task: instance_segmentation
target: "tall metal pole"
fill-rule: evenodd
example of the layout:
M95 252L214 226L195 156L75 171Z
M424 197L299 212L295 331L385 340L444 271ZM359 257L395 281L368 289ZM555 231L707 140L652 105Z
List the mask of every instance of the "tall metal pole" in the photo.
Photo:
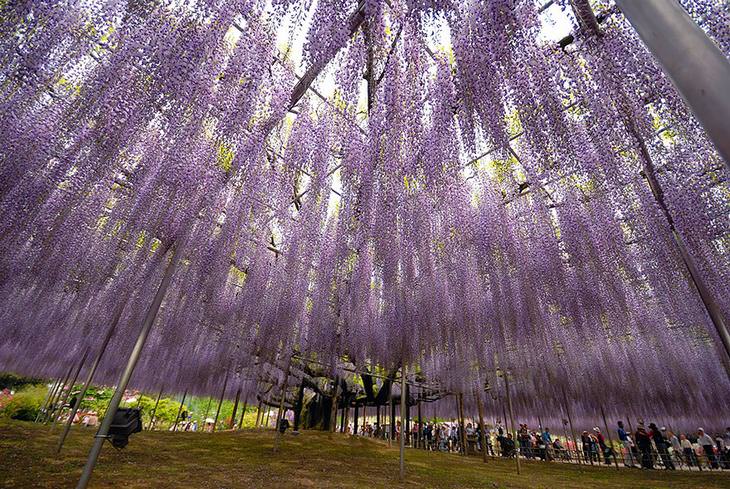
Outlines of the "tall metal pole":
M238 427L239 430L241 430L243 426L243 423L247 408L248 400L248 393L245 398L241 414L240 421Z
M468 449L466 436L465 429L465 424L463 404L463 394L459 393L457 396L457 404L459 420L460 442L462 446L462 455L467 456L468 454Z
M418 434L417 438L418 442L418 447L423 449L423 425L421 409L421 399L419 394L419 399L417 405L418 427Z
M206 422L205 421L208 417L208 416L212 402L212 397L209 397L209 402L206 409L204 417L204 426Z
M61 403L60 414L62 414L64 406L68 400L82 368L85 362L88 355L88 349L85 349L84 353L78 364L78 366L72 378L69 383L69 387L67 391L62 395ZM72 409L73 413L71 415L69 419L73 422L73 416L75 415L75 411L76 410ZM51 430L53 430L56 424L55 419L51 426Z
M690 276L691 281L699 295L723 345L725 356L723 363L727 374L730 378L730 334L728 327L730 322L723 313L709 288L706 284L687 248L683 239L676 229L673 218L665 202L663 189L657 180L653 161L646 145L639 133L633 120L627 114L626 119L627 129L637 142L639 149L639 155L643 170L651 191L668 224L673 240Z
M258 428L260 424L262 401L262 399L259 399L259 401L257 411L257 415L256 420L255 427Z
M508 408L510 418L511 430L513 434L515 447L517 447L517 433L515 430L514 419L511 399L508 376L506 369L503 372L505 384L505 389ZM520 475L520 469L519 450L516 450L516 460L517 474Z
M580 465L581 463L581 452L578 448L577 438L576 438L571 416L570 409L566 393L564 388L561 384L561 389L564 401L566 412L568 418L571 434L576 451L576 456Z
M80 408L81 404L90 385L100 362L121 317L125 305L121 305L118 309L107 332L91 367L87 374L83 387L78 396L78 401L74 406L59 441L56 452L57 454L61 451L66 438L69 432L76 414Z
M155 420L156 411L160 401L163 390L163 388L161 388L159 392L154 406L150 417L150 422L147 429L151 430L154 424Z
M61 384L63 379L64 378L60 377L52 383L47 394L47 398L44 402L43 408L39 412L36 418L36 422L45 422L45 420L48 415L52 400L55 396L57 390Z
M480 442L482 447L483 461L485 463L487 463L488 457L487 450L486 435L484 421L483 406L480 393L476 389L474 393L477 405L479 419L480 435Z
M69 368L67 373L59 387L51 398L51 402L47 411L46 416L44 419L44 425L49 421L53 421L58 402L69 379L73 370L73 363Z
M235 425L235 420L237 412L240 399L241 389L240 385L236 393L233 410L229 427L229 429L233 429Z
M212 431L215 432L217 425L225 393L227 387L228 377L228 372L227 369L225 374L223 387L217 408Z
M723 53L693 20L676 0L616 0L617 5L634 28L648 49L655 57L704 128L728 167L730 168L730 98L728 94L730 84L730 63Z
M613 449L613 443L609 428L607 423L603 406L601 404L600 408L602 417L608 438L609 440L611 453L617 470L619 470L618 462L615 451ZM605 458L605 453L604 456Z
M86 489L104 442L108 435L115 414L134 370L165 295L170 284L180 259L181 249L175 249L167 267L161 283L146 315L142 328L111 400L100 428L97 433L91 450L76 489Z
M332 400L332 404L330 417L331 425L331 430L329 431L336 432L337 430L337 404L338 398L339 378L337 375L334 380L334 390Z
M730 82L730 63L715 45L691 19L677 1L655 0L618 0L617 3L654 55L658 59L689 105L704 125L695 104L709 116L717 118L711 124L720 132L721 142L730 150L730 128L727 121L730 116L730 98L727 93ZM665 203L663 191L656 177L653 161L630 113L628 101L622 100L625 126L638 145L639 155L645 176L652 192L667 221L676 246L723 345L725 354L723 362L726 373L730 378L730 321L723 313L709 288L705 283L681 236L675 228L673 219ZM601 33L594 14L587 0L572 0L575 16L585 19L585 26L594 33ZM701 64L721 78L698 78L701 73L689 67L693 63ZM698 59L706 47L715 52L715 58ZM690 60L674 57L673 51L691 52ZM723 152L715 139L716 146L725 159L726 164L730 165L730 151ZM719 94L725 105L720 108L711 100ZM673 24L675 30L681 31L679 35L664 28L665 23ZM685 94L677 81L684 83L690 92ZM705 84L713 84L713 92L706 91ZM655 17L654 10L663 10L663 15ZM650 45L645 35L655 44ZM705 124L706 132L711 133ZM674 34L674 39L667 38Z
M277 432L274 447L274 452L278 452L280 440L283 435L282 431L279 428L282 418L283 420L285 399L287 389L291 363L292 359L292 355L290 354L288 359L284 377L281 389L281 394L278 412L277 413L275 428Z
M180 417L184 404L187 394L187 387L185 390L181 401L179 407L173 427L172 432L176 431L179 421Z
M401 372L401 388L400 411L401 425L400 448L400 470L399 474L401 482L405 480L405 431L404 433L405 424L404 415L406 411L406 382L407 368L405 364L403 364Z
M54 380L48 388L46 395L40 409L37 414L35 421L37 424L41 419L42 415L44 416L47 411L47 407L52 396L61 380L60 378L56 380Z

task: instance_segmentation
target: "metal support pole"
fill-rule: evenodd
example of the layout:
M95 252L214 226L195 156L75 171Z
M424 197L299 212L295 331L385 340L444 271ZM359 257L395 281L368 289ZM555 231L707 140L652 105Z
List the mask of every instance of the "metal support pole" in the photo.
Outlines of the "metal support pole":
M395 441L395 405L393 397L391 393L390 405L391 409L390 410L390 424L389 443L389 447L393 439Z
M483 461L486 464L488 459L485 426L484 423L483 406L480 393L476 389L474 393L475 396L478 412L480 432L480 442L482 447Z
M78 400L75 404L61 436L55 453L59 454L62 449L75 417L79 409L87 391L92 381L99 364L112 337L119 321L125 305L121 305L118 309L107 332L96 356L88 373L81 391L78 396Z
M184 394L181 401L173 427L172 432L176 431L180 417L183 407L187 394L187 389L185 389Z
M400 409L401 425L400 448L400 469L399 474L401 482L405 480L405 435L404 431L405 425L404 415L406 410L406 382L407 368L405 364L403 364L401 372L401 390Z
M248 400L248 393L245 398L241 414L240 421L238 426L238 430L241 430L243 426L243 423L247 408Z
M76 489L86 489L90 480L93 470L112 423L115 414L134 370L168 288L171 282L179 261L181 253L181 249L176 249L167 267L161 283L146 315L141 331L129 357L128 362L121 376L116 389L110 402L101 426L96 434L94 442Z
M235 425L235 420L238 408L239 400L240 402L241 387L239 386L236 393L233 410L229 427L229 429L233 429Z
M45 419L47 418L51 406L52 400L55 397L56 393L62 382L63 378L60 377L52 383L47 394L47 398L44 402L44 405L41 411L37 414L36 422L45 423Z
M50 387L49 387L43 402L40 409L37 414L35 421L37 423L41 420L42 416L45 416L49 402L58 385L61 381L61 378L60 378L51 383Z
M227 387L228 377L228 371L226 371L223 387L216 412L216 416L215 417L213 426L212 431L215 432L217 425L225 393Z
M63 411L63 407L67 402L68 400L82 368L88 355L88 349L86 349L70 382L68 390L62 397L61 404L60 413L61 415ZM72 412L69 418L72 423L73 420L73 416L75 416L75 410L76 409L72 408ZM51 430L53 430L56 424L55 419L51 425ZM76 405L81 401L77 400ZM60 445L59 448L60 451Z
M205 426L205 421L208 417L208 416L212 402L212 397L209 397L209 402L206 409L204 417L204 424Z
M730 63L723 53L690 17L678 1L660 0L616 0L617 5L634 28L648 49L652 53L702 125L728 167L730 167L730 97L727 92L730 85Z
M726 95L730 82L730 64L723 54L686 13L677 1L656 0L628 1L618 0L617 3L679 90L702 123L709 134L710 130L700 116L698 109L713 119L709 123L717 130L720 141L726 148L724 154L716 139L715 144L725 159L726 164L730 165L730 129L726 121L730 115L730 98ZM699 272L680 234L676 231L672 217L665 203L663 191L656 177L653 162L645 144L628 109L629 105L624 99L624 121L628 131L638 144L640 161L651 190L669 225L673 239L694 284L723 345L725 356L723 363L726 373L730 378L730 321L723 313ZM584 28L594 33L602 33L593 12L587 0L571 0L576 17L583 20ZM715 74L715 78L698 78L698 72L689 66L696 63ZM708 49L716 54L705 59L699 59L698 53ZM711 100L719 95L725 105L719 107ZM689 54L688 59L673 57L679 51ZM672 24L674 31L667 29L664 24ZM708 91L705 86L713 83L712 90ZM660 9L663 14L655 16ZM688 92L684 92L680 81Z
M281 436L282 438L283 434L279 427L284 414L284 407L289 376L291 363L292 359L292 355L289 356L282 385L281 392L279 407L277 414L275 427L276 433L276 437L274 445L274 452L278 452Z
M578 460L579 464L581 464L581 452L578 448L577 440L575 435L575 431L573 425L568 401L564 386L561 386L561 389L564 401L566 412L568 418L571 434L576 451L576 456Z
M604 424L609 441L611 453L617 470L619 470L619 467L616 455L616 453L613 449L613 443L609 428L607 423L603 406L600 406L601 413ZM604 456L605 458L605 453Z
M503 373L505 384L505 389L508 408L510 418L511 430L514 437L515 447L517 447L517 433L514 426L514 419L511 399L509 385L508 375L506 370L504 370ZM516 460L517 474L520 475L520 468L519 451L517 448L516 453Z
M421 408L421 399L419 398L417 405L418 427L418 434L417 438L418 442L418 447L421 448L423 447L423 426Z
M331 410L330 417L330 431L334 433L337 431L337 404L338 396L339 378L337 375L334 380L333 393Z
M381 422L380 409L380 405L376 405L376 424L381 433L382 431Z
M159 392L153 409L151 414L150 421L150 422L147 429L151 430L154 424L155 420L156 411L160 401L163 390L162 387Z
M354 416L353 435L357 437L359 425L359 405L357 401L355 399Z
M66 385L70 377L73 370L73 365L71 365L63 381L59 386L53 396L45 417L44 420L45 425L49 420L53 422L55 418L55 414L58 403L62 395Z
M463 394L459 393L457 396L457 411L459 423L459 434L460 442L462 446L462 455L468 455L468 449L466 436L465 429L465 423L463 405Z
M725 355L723 363L726 373L730 378L730 334L728 327L730 321L725 317L713 295L700 273L693 259L689 254L683 239L676 229L672 217L667 208L663 198L663 193L655 177L651 160L643 141L639 140L642 156L645 163L645 173L651 189L668 222L672 236L678 251L689 273L691 281L697 291L722 343Z

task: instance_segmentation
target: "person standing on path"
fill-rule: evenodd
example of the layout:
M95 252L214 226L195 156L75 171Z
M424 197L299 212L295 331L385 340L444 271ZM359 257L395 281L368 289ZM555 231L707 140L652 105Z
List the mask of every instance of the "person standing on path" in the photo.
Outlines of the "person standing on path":
M651 451L651 436L646 430L642 420L637 428L635 435L635 439L641 454L641 465L642 469L653 469L653 461Z
M717 461L714 454L714 443L711 437L704 432L703 428L699 428L697 434L698 434L698 438L697 442L703 449L707 457L709 466L714 469L719 468Z
M624 466L632 468L636 468L637 466L635 459L633 455L632 449L634 445L630 435L625 431L623 421L618 421L618 436L619 440L622 444L626 452L624 460Z

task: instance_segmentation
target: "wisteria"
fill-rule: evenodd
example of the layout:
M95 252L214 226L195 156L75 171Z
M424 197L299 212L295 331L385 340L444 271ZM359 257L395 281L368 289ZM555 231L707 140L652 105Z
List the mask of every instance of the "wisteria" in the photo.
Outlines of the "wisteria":
M281 383L293 353L303 376L309 361L350 382L366 368L392 372L406 364L425 391L463 393L469 410L476 390L496 412L509 374L515 410L524 418L569 408L576 419L593 417L602 405L608 413L662 415L683 424L687 412L702 413L709 424L724 421L730 389L728 358L682 254L683 245L719 314L730 318L730 190L727 167L668 79L616 7L600 4L600 33L584 28L565 0L552 6L574 22L570 42L544 40L539 12L542 2L530 0L450 1L218 0L137 2L109 1L2 2L0 21L0 368L38 376L60 376L86 352L95 355L111 326L113 335L95 380L113 384L119 376L173 252L182 257L132 380L134 387L218 395L228 372L228 395ZM729 8L721 2L692 0L681 3L727 55ZM289 49L296 36L304 40L300 59ZM436 414L448 398L427 408Z

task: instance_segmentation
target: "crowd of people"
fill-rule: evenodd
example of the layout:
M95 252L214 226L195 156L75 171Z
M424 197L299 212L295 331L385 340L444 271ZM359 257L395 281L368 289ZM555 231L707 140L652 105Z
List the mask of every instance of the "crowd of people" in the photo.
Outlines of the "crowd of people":
M490 456L513 457L517 456L536 460L608 465L619 464L632 468L677 470L677 468L716 469L730 470L730 427L723 433L708 434L702 427L693 432L677 433L652 423L646 424L640 419L635 430L627 429L622 421L618 421L615 433L607 434L597 426L583 432L574 440L569 435L557 436L546 427L532 430L525 424L520 424L515 434L509 432L499 422L487 428L484 438L487 452ZM411 447L434 451L463 453L466 440L467 452L476 453L482 451L482 439L479 423L465 423L465 435L462 439L460 422L453 421L447 422L412 423L407 432L406 443ZM399 440L402 432L401 425L398 420L391 435L390 426L366 422L357 428L357 435L386 439L390 437ZM350 422L344 432L353 433L356 427Z

